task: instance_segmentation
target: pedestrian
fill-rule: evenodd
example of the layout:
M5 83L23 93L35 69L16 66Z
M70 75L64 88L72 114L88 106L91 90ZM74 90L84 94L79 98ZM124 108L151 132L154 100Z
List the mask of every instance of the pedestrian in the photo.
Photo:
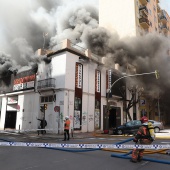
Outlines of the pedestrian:
M69 132L70 126L70 121L68 115L67 117L66 115L65 119L64 123L65 121L64 126L64 137L63 141L66 141L66 139L69 140L70 138Z
M149 122L148 121L148 117L146 116L146 112L143 116L144 117L141 117L140 121L141 119L141 123Z
M42 119L38 119L38 118L36 119L40 121L40 124L39 128L41 129L45 129L46 125L47 127L47 122L44 118ZM45 130L41 130L41 134L46 133L46 131ZM39 129L38 131L38 136L39 134Z
M143 123L141 127L139 129L133 140L136 143L138 143L138 140L140 144L146 144L144 145L148 144L147 145L152 143L155 139L154 130L153 126L151 122L146 122L148 123ZM131 162L134 162L135 163L139 161L139 162L141 161L143 157L144 149L139 149L135 148L134 150L133 148Z

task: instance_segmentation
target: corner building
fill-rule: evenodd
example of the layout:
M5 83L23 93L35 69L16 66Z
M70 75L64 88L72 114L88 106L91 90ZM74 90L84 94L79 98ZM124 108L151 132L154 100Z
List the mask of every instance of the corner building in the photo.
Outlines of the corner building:
M22 73L12 74L8 77L1 78L1 95L0 93L1 106L0 129L5 130L10 129L24 131L36 131L39 125L37 118L42 119L44 116L47 121L47 133L53 132L56 133L63 133L64 128L64 117L69 116L71 123L71 127L75 132L91 132L95 130L103 130L120 125L123 121L123 102L118 100L120 97L115 85L115 91L111 92L112 100L108 102L112 108L109 115L107 112L107 107L106 92L113 82L121 76L121 74L116 67L108 70L104 65L101 58L90 52L90 50L81 48L68 40L64 40L62 43L58 44L56 51L50 51L39 49L36 53L42 58L42 62L38 64L38 68L35 70L29 70ZM44 113L44 109L43 111L44 103L47 107Z

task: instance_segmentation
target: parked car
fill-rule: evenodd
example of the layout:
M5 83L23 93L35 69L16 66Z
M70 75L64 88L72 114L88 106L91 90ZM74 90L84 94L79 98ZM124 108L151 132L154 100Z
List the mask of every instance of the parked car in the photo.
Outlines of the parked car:
M164 126L162 122L157 121L153 120L149 120L149 123L150 121L153 125L155 133L158 133L159 131L164 129Z
M117 135L128 134L135 134L138 130L139 128L142 124L140 120L134 120L127 122L122 125L117 127L113 129L113 134L119 134Z
M139 128L142 124L140 120L134 120L127 122L122 125L115 128L113 128L113 134L121 135L124 134L136 134ZM155 133L158 133L159 131L164 129L164 126L162 122L155 121L153 120L149 120L149 123L150 121L153 125Z

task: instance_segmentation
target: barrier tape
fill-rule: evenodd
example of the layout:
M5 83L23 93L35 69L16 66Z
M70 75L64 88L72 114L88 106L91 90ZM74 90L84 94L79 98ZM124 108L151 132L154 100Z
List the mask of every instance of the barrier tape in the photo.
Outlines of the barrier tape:
M14 146L31 147L40 147L57 148L82 148L86 149L89 148L97 148L102 149L102 148L119 149L136 149L134 148L141 149L155 149L153 150L160 149L170 149L170 145L169 144L163 145L156 144L152 145L142 145L134 144L136 145L131 145L125 144L127 145L117 144L75 144L55 143L33 143L25 142L27 143L21 142L0 142L0 146Z

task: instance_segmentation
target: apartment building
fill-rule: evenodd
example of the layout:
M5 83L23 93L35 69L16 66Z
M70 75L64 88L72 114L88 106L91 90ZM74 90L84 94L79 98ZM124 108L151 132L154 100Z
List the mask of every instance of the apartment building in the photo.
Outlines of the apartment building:
M145 33L151 32L155 32L160 33L166 36L170 36L170 19L168 14L165 10L161 9L159 4L159 0L125 0L127 1L121 0L118 1L114 0L100 0L99 3L99 25L106 28L110 30L116 31L119 35L121 37L132 36L136 36L141 35Z
M159 4L160 0L104 0L99 0L99 25L106 28L107 29L114 32L117 32L120 37L120 38L124 38L128 36L132 37L135 36L135 37L139 36L139 37L147 33L154 33L152 32L168 37L170 36L170 18L168 14L165 10L161 8ZM158 115L158 107L155 107L155 103L150 103L151 99L145 94L142 98L137 107L135 107L139 109L135 112L138 112L136 117L133 116L133 118L140 118L141 115L142 117L142 113L147 112L149 117L150 114L150 118L157 120L162 120L163 118L162 116L160 119L160 112ZM151 107L157 108L157 110L153 109L155 113L150 113ZM135 111L132 109L130 110L131 114Z

